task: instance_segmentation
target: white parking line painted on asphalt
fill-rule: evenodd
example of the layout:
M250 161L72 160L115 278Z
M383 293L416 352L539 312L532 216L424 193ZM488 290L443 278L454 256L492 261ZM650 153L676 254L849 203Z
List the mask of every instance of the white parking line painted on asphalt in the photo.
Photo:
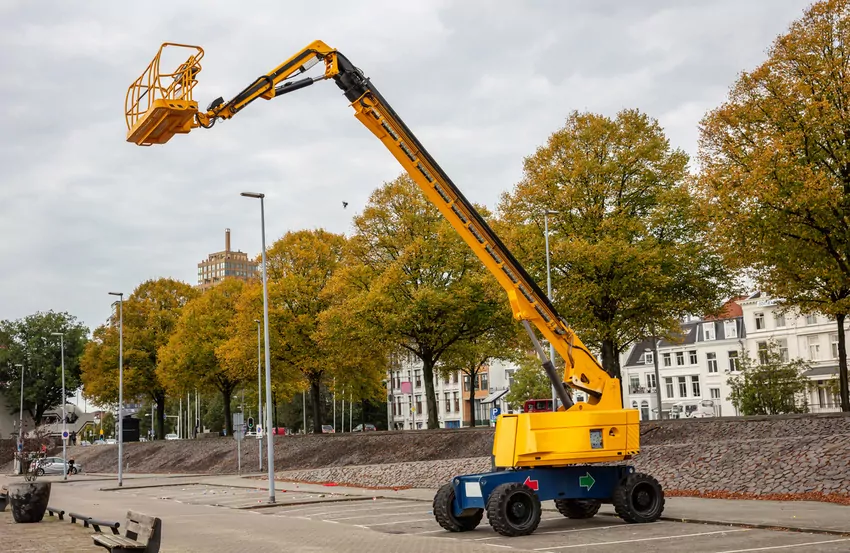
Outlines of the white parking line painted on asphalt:
M399 511L391 513L384 513L365 515L361 515L338 518L332 519L337 521L381 517L387 517L399 515L405 515L409 516L414 514L426 512L427 508L425 505L415 510Z
M399 524L403 524L417 522L432 521L435 519L432 517L430 518L398 521L373 524L365 525L353 525L358 527L367 528L371 528L377 526L381 526Z
M376 508L363 505L357 508L347 509L337 509L321 511L317 513L312 513L304 516L319 516L342 513L349 512L354 512L366 510L370 512L375 511L395 510L406 505L396 505ZM409 505L418 504L422 504L417 502L410 502ZM325 505L321 508L328 509L327 505Z
M808 546L833 543L845 542L850 541L850 538L845 538L843 539L838 539L804 543L784 545L759 547L755 548L732 550L723 551L718 553L743 553L759 551L764 551L782 549L787 549Z
M449 533L447 530L440 528L441 529L418 532L411 533L410 535L418 535L427 534L438 533L442 532L447 534Z
M743 529L738 529L707 532L679 535L644 538L593 543L575 544L570 545L549 547L534 549L534 551L548 551L580 547L588 547L640 542L670 539L675 539L692 537L710 535L723 534L750 531L745 528Z
M634 525L622 523L617 525L581 528L564 530L544 531L545 532L535 531L533 535L555 534L559 534L581 532L595 530L613 529L622 528L634 528ZM493 536L480 538L476 538L470 541L484 541L498 539L513 539L499 535ZM653 525L662 524L658 522Z

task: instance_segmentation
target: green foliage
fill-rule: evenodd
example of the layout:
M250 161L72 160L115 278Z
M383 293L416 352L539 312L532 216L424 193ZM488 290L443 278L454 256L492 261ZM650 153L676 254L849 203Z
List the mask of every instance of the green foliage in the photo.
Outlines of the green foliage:
M601 364L610 375L620 377L619 356L633 341L643 336L650 327L674 330L681 315L713 311L730 291L727 274L718 256L708 249L705 242L706 225L699 219L689 191L686 153L672 148L657 121L636 110L623 110L614 119L591 113L571 113L564 127L553 133L546 143L524 161L524 176L512 192L502 195L499 230L508 245L539 283L546 282L544 214L547 209L559 212L549 216L550 246L554 303L561 314L587 345L601 352Z
M731 388L730 399L742 415L770 415L792 413L803 413L808 411L804 393L810 389L811 381L802 374L810 368L802 358L785 362L775 342L769 342L767 349L759 352L759 359L752 359L743 352L739 356L739 363L740 374L730 376L727 381Z
M198 296L199 292L188 284L168 278L142 282L123 303L124 387L124 399L148 397L157 402L157 438L164 439L165 387L158 377L159 350L168 343L183 308L190 300ZM83 356L82 365L82 378L86 396L101 404L117 404L119 311L117 305L109 325L100 327L94 331L94 339Z
M525 401L532 399L546 399L552 397L551 383L538 358L530 355L526 355L518 359L519 368L514 375L514 382L505 398L514 410L522 407Z
M451 226L428 201L410 177L403 175L374 191L368 205L354 220L355 232L350 245L351 260L335 284L340 300L330 315L338 321L338 326L353 329L368 343L377 344L384 352L401 349L409 351L422 360L429 428L437 428L437 406L434 389L434 367L453 344L474 339L491 331L508 301L487 292L493 279Z
M731 89L727 102L704 117L701 130L700 161L704 168L699 189L704 198L706 216L715 226L714 238L733 267L750 270L752 278L762 290L805 312L819 312L836 316L839 335L844 336L843 317L850 312L850 148L847 138L850 85L845 72L850 62L850 0L831 0L815 3L772 44L766 61L754 70L743 73ZM846 348L843 338L838 348L844 410L850 410L847 386Z
M23 364L24 378L24 408L33 418L36 424L40 424L43 414L50 408L62 405L62 356L60 337L51 335L54 331L64 333L66 397L71 397L80 386L80 358L86 345L88 329L73 316L65 312L38 312L17 321L0 320L0 393L4 393L12 413L19 412L21 372L14 364Z

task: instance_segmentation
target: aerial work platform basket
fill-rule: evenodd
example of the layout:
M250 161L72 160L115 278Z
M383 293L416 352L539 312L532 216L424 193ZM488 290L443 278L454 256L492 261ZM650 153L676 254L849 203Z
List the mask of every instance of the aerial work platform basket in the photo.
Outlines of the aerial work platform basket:
M145 146L165 143L176 134L185 134L197 125L195 116L198 112L198 106L192 95L197 82L196 76L201 70L200 61L204 54L203 49L198 46L172 43L163 43L154 58L141 75L128 88L125 103L125 115L128 132L126 141ZM169 47L187 49L191 51L190 56L171 73L161 73L160 64L164 51Z

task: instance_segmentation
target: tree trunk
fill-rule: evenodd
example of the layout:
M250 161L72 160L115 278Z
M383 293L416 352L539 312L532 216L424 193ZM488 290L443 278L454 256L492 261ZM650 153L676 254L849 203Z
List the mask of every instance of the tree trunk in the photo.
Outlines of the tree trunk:
M156 393L154 397L156 404L156 439L160 440L164 439L165 433L165 393Z
M476 378L477 373L474 370L472 374L466 374L470 377L470 382L469 399L468 397L470 411L469 424L470 427L476 427L475 406L474 401L475 397L476 383L477 385Z
M616 349L613 340L604 339L601 344L601 362L604 369L611 377L620 379L620 373L618 364L616 361Z
M428 410L428 429L434 429L439 428L437 412L437 406L434 385L434 375L433 371L436 360L429 358L423 360L423 376L425 385L427 412Z
M842 411L846 412L850 412L850 392L848 392L848 371L846 349L846 340L844 326L846 314L838 314L836 319L838 330L838 346L839 368L839 379L841 407Z
M313 432L317 434L322 434L322 426L320 398L320 390L321 392L320 380L315 379L310 381L311 391L311 402L313 421Z
M225 418L224 425L225 431L227 436L233 436L233 429L231 407L231 401L232 389L220 389L223 400L224 420Z

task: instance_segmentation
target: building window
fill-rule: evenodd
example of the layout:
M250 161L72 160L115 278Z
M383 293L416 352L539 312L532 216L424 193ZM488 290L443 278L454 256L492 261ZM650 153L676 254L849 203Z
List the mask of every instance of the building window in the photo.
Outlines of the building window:
M678 377L678 384L680 397L687 397L687 379L683 376Z
M450 393L446 392L444 395L445 405L445 410L446 414L451 412L451 408Z
M817 323L817 315L815 314L810 314L806 316L806 324L809 325L816 325Z
M416 395L416 413L421 415L422 411L421 395Z
M397 398L397 402L398 412L399 416L403 415L402 402L401 397L399 397Z
M778 328L782 328L786 326L785 316L784 313L780 312L775 312L774 315L775 326Z
M714 322L706 323L702 324L703 332L703 337L705 341L715 340L715 331Z
M710 395L711 399L720 399L720 389L718 388L709 388Z
M838 359L838 334L833 332L830 336L830 342L832 359Z
M458 371L455 371L453 374L452 380L454 384L457 384L459 378Z
M691 365L696 365L698 361L697 352L697 351L693 350L695 351L689 351L689 361Z
M712 352L706 353L708 373L718 373L718 368L716 356L716 353Z
M765 323L764 314L762 313L755 313L755 326L756 330L761 330L765 329Z
M809 353L810 360L815 361L819 360L820 342L818 335L812 335L807 337L807 341Z
M454 411L456 412L460 412L460 407L459 392L454 392Z
M464 375L463 380L463 387L464 391L469 391L470 385L470 376L468 375Z
M641 420L650 420L650 412L649 405L648 401L644 400L641 404L640 414Z
M724 321L724 338L728 339L737 337L737 327L736 320L728 320Z
M489 392L489 384L488 373L485 372L480 375L480 390Z
M630 378L630 393L639 393L638 391L640 387L640 380L638 375L631 375Z
M394 402L392 405L393 409L393 415L394 417L397 416L397 406Z
M649 351L645 352L644 359L644 364L645 364L649 365L654 364L654 356L653 352Z
M679 351L681 352L676 352L676 362L677 366L683 366L684 364L684 352Z
M646 380L647 386L650 390L654 390L656 387L656 375L653 373L647 373L646 376Z
M758 356L760 364L764 365L768 364L769 360L768 350L768 346L767 342L763 341L757 343Z
M414 371L415 379L415 387L419 389L422 385L421 380L421 375L419 370L415 370L417 371Z
M450 376L447 374L445 374L444 377L444 384L447 385L450 383Z
M789 357L788 344L787 339L782 339L777 340L777 344L779 356L781 361L786 363L789 361Z
M691 376L691 381L693 396L696 397L701 397L699 376Z
M668 367L672 366L671 354L669 353L666 353L662 354L663 366Z
M738 365L738 351L728 351L729 367L729 371L735 372L739 370Z
M674 389L672 377L665 377L665 380L666 394L668 398L673 398L674 396Z

